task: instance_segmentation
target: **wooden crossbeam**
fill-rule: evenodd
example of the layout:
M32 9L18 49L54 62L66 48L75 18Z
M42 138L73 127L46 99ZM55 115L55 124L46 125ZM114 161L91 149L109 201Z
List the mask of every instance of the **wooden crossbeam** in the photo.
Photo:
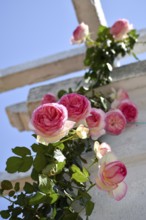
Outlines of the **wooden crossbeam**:
M54 55L50 56L24 64L20 65L22 64L16 66L0 70L0 92L3 92L9 90L26 85L47 80L73 72L79 71L84 69L83 62L85 54L85 50L86 50L85 46L82 46L82 47ZM146 44L143 43L137 43L134 50L135 54L141 53L146 51ZM140 31L140 33L139 42L146 42L146 29Z
M84 69L83 62L85 50L85 46L83 46L76 49L74 49L61 53L56 54L52 56L50 56L24 64L15 66L13 67L4 69L0 71L0 92L6 91L12 89L26 85L47 80L53 78L73 72L75 72Z

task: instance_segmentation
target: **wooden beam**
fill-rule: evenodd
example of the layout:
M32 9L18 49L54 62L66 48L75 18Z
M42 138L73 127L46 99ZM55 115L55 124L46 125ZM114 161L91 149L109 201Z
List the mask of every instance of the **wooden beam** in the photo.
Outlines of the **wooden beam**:
M31 84L60 76L73 72L79 71L84 69L83 62L85 54L86 49L84 45L82 47L54 55L50 56L24 64L22 64L12 67L0 70L0 92L2 92L16 88L26 85ZM146 51L146 44L140 42L146 42L146 29L145 29L141 31L140 32L139 43L137 43L134 50L135 54L141 53Z
M50 56L24 64L4 69L0 71L0 92L3 92L9 90L26 85L47 80L53 78L73 72L75 72L84 69L83 62L85 51L85 46L83 46L76 49L74 49L61 53L60 53Z

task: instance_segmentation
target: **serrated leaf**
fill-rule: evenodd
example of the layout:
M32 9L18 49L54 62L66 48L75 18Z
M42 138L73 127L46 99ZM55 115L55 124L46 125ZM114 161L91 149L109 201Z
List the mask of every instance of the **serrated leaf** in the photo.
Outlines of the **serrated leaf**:
M35 170L39 172L43 170L47 164L46 157L42 154L37 154L36 158L35 158L33 163Z
M75 165L72 165L71 170L75 173L72 174L72 178L75 180L80 183L81 182L87 182L88 180L89 175L87 170L84 168L83 169L83 173L80 169L80 168Z
M31 156L26 156L22 158L18 157L11 157L7 160L6 165L7 163L6 170L10 173L20 172L24 172L28 171L31 168L33 160Z
M4 190L9 190L13 188L13 186L11 182L7 180L3 180L1 183L1 188Z
M15 195L15 191L13 190L9 192L9 196L12 197Z
M43 175L39 175L39 187L40 191L46 194L51 194L53 192L54 193L53 187L54 185L52 181L47 176Z
M14 189L17 193L20 189L20 183L18 182L16 182L14 188Z
M7 161L6 163L7 167L6 165L6 171L8 171L10 173L14 173L18 171L20 166L22 165L22 158L18 157L17 157L13 156L15 157L10 157Z
M30 193L29 194L34 192L34 188L33 185L29 184L31 183L25 182L25 184L23 188L23 189L26 193Z
M15 153L15 154L23 157L27 155L31 155L31 151L27 148L25 147L16 147L12 149L13 153Z
M86 215L89 216L91 215L94 208L94 203L92 201L88 201L86 204Z
M0 214L3 219L8 219L10 215L9 212L10 211L3 210L1 212L0 210Z
M67 92L66 90L60 90L58 93L58 98L60 98L64 95L68 93Z
M52 204L56 202L59 197L60 196L56 193L53 193L49 195L50 200L50 204Z
M24 172L28 171L31 167L33 162L33 160L31 156L26 156L22 158L22 163L18 170L18 172Z
M46 199L46 194L45 194L41 192L37 192L29 201L29 205L36 205L41 203L45 201Z
M78 215L80 214L75 212L73 213L68 210L66 210L63 215L60 219L61 220L84 220Z

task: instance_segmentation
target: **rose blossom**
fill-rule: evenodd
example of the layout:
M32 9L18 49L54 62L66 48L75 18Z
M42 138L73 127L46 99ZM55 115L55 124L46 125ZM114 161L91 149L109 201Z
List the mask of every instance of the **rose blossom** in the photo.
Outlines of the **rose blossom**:
M68 116L70 120L77 122L78 122L85 119L89 114L91 109L91 105L89 100L84 96L76 93L71 93L69 94L63 95L59 101L59 103L63 105L67 108L68 112Z
M108 192L110 196L111 196L116 200L118 201L122 199L126 194L127 190L127 186L125 182L123 181L125 178L127 174L127 170L125 165L120 161L116 160L115 156L110 152L103 156L103 158L100 162L100 168L99 166L98 176L96 179L96 183L98 188L100 189Z
M42 143L46 144L51 143L58 141L66 135L67 135L70 129L74 126L74 122L66 120L68 119L68 114L67 110L64 106L57 103L49 103L40 106L33 111L31 120L31 124L33 127L33 129L36 133L38 135L37 140Z
M48 93L44 95L41 101L41 104L52 103L58 102L57 101L57 99L55 95L51 93Z
M106 154L106 153L111 152L111 148L108 144L103 142L103 143L100 144L98 141L95 141L94 146L94 151L95 153L97 158L100 159Z
M137 118L138 114L138 110L136 106L133 102L128 99L121 101L117 107L117 108L121 110L121 111L125 117L128 123L129 122L135 122Z
M90 114L86 119L87 124L90 130L90 135L93 140L99 139L98 138L106 133L104 127L105 129L105 113L100 109L92 108L90 112Z
M106 131L112 134L118 135L122 133L122 132L125 128L126 124L126 120L125 117L122 112L118 109L114 110L110 110L110 111L106 113L106 117L105 119L106 125L105 127Z
M127 91L123 90L125 89L120 89L116 92L115 90L115 96L114 100L111 104L111 108L113 109L117 108L118 104L119 106L120 101L121 101L125 99L129 99L129 95L128 95Z
M78 25L76 29L75 29L71 38L71 42L74 44L79 44L85 42L86 37L89 35L89 28L87 24L86 26L86 24L82 22L80 25Z
M133 27L129 22L128 20L124 19L120 19L114 23L110 29L110 32L116 40L121 40L125 38L126 36L127 38L127 34Z

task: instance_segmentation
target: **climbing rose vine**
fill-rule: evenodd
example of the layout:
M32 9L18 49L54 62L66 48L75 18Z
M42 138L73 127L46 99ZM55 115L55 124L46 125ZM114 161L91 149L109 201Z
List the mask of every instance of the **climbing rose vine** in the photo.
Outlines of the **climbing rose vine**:
M69 88L68 91L61 89L57 95L50 93L45 94L42 98L40 105L33 111L29 126L34 133L35 143L30 148L22 147L16 147L12 149L14 156L9 157L6 163L6 171L10 173L23 172L29 171L31 180L20 187L20 182L13 183L8 180L1 181L0 195L11 202L6 210L0 211L0 215L4 219L16 220L21 219L30 220L66 220L70 219L75 220L83 220L82 211L85 210L86 219L88 219L92 213L94 206L99 205L93 203L90 191L94 186L97 191L104 191L117 201L119 201L125 197L127 190L126 178L127 172L126 165L117 158L112 151L112 146L106 143L101 141L100 136L103 140L105 135L119 135L127 129L131 129L126 125L136 122L138 115L138 110L136 105L130 98L127 91L121 88L118 91L112 88L111 92L107 95L100 93L98 87L108 84L112 81L111 73L114 67L115 60L120 56L131 54L138 37L136 31L126 19L120 19L110 27L99 26L97 34L97 38L93 41L88 25L82 22L73 32L71 39L71 44L78 44L85 43L87 47L84 63L86 70L84 77L75 89ZM96 173L93 179L90 174L90 169L93 165ZM89 151L92 151L92 158L85 159Z

